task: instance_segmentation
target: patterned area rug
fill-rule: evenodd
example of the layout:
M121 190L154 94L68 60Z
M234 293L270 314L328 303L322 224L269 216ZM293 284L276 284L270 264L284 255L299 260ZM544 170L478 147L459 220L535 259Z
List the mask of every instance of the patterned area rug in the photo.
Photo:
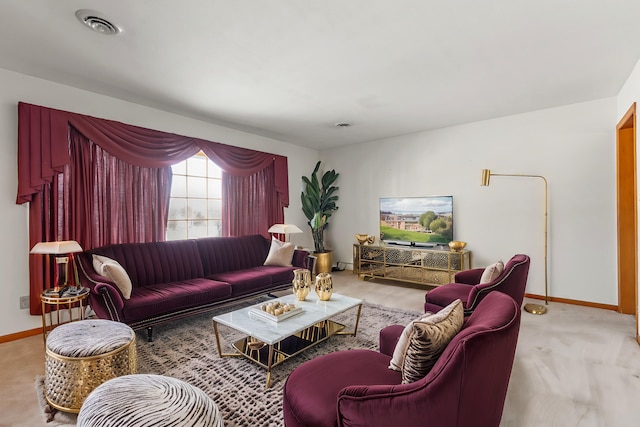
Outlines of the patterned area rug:
M320 344L273 368L271 388L265 389L266 370L250 361L240 357L219 358L211 319L214 315L270 299L265 297L222 308L209 313L162 325L154 328L154 342L147 343L145 332L141 331L137 334L138 366L139 373L159 374L181 379L201 389L216 402L222 414L226 427L253 427L282 426L282 390L288 374L296 367L305 361L330 352L349 349L368 349L377 350L379 330L390 324L406 324L421 313L401 310L364 303L357 336L335 336ZM242 334L220 324L221 343L225 352L232 352L231 343L242 338ZM334 319L346 325L348 330L352 329L357 311L352 309Z

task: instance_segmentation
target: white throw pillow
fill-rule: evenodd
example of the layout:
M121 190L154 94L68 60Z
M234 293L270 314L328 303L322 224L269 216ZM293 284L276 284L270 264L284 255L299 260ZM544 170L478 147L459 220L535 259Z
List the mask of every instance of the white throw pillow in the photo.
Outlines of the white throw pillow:
M272 241L268 255L263 265L284 266L292 266L292 262L295 246L290 242L282 242L272 236Z
M484 284L489 283L493 281L498 278L504 269L504 265L501 260L497 262L486 267L481 277L479 284Z
M115 283L122 294L124 299L130 299L132 288L132 283L129 276L122 266L116 261L107 257L93 254L93 266L95 271L99 274L108 278Z
M401 372L404 361L405 354L409 341L410 337L413 332L413 324L416 322L428 317L434 314L430 312L426 312L426 313L408 323L401 334L395 348L390 362L389 369L399 371Z

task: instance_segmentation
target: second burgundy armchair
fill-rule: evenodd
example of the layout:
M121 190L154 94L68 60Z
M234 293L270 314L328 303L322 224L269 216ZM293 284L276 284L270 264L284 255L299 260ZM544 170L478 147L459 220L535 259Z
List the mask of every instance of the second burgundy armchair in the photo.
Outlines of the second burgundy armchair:
M495 279L489 283L479 284L484 268L479 268L462 271L455 275L455 282L437 287L426 294L424 308L426 312L437 312L459 298L463 302L466 317L472 313L482 299L489 293L496 290L511 296L519 306L522 305L528 274L530 262L529 256L522 254L517 254L510 259L505 266L503 272Z

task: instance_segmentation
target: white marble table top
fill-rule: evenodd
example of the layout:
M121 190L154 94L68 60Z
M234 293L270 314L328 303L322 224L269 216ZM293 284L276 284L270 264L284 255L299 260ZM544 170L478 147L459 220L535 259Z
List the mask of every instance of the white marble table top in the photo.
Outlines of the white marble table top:
M362 304L363 300L334 293L329 301L320 301L313 291L307 297L305 301L298 301L293 294L272 300L295 305L302 308L302 312L287 319L277 322L255 316L250 313L251 308L259 308L263 303L241 309L213 317L214 322L230 327L257 339L267 344L272 345L313 325Z

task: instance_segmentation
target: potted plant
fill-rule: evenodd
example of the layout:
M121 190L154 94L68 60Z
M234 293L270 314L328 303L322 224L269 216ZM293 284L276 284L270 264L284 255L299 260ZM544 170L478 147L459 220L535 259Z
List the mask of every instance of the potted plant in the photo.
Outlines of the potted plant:
M308 223L311 229L314 242L314 254L317 258L316 264L318 273L331 271L332 263L332 252L326 249L324 243L324 231L328 225L328 221L334 211L338 209L336 203L339 195L333 194L340 188L334 185L339 175L335 170L326 171L319 180L318 173L320 167L321 161L318 161L310 177L303 176L304 189L301 194L302 210L308 220Z

